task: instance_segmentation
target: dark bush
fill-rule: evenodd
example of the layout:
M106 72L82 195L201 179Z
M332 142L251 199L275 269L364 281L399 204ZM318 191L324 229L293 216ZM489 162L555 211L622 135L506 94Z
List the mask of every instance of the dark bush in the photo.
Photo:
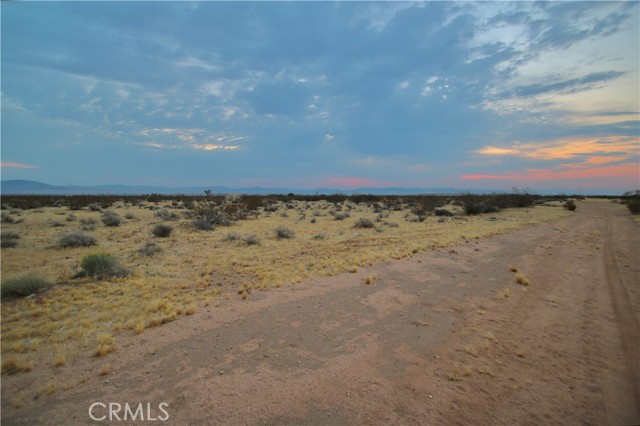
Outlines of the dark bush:
M153 235L164 238L165 237L169 237L174 229L170 226L165 224L159 224L155 226L154 226L152 230Z
M97 244L96 238L92 236L82 233L76 232L74 233L64 234L59 238L58 243L58 247L79 247L92 246Z
M630 212L634 214L640 214L640 196L634 196L636 197L631 197L627 202L627 206Z
M434 214L437 216L445 216L449 217L454 216L454 213L449 210L442 208L438 208L434 210Z
M567 200L564 204L564 208L570 211L575 211L577 207L574 201L572 200Z
M106 253L93 253L83 257L80 264L81 270L80 274L77 276L88 276L100 278L129 275L129 271L120 265L116 258Z
M35 293L39 290L45 288L52 286L48 281L34 274L27 274L25 275L10 278L3 281L0 287L1 291L0 292L2 297L11 296L28 296Z
M2 231L0 234L0 247L5 248L13 248L17 246L18 242L17 240L21 237L16 232L10 231Z

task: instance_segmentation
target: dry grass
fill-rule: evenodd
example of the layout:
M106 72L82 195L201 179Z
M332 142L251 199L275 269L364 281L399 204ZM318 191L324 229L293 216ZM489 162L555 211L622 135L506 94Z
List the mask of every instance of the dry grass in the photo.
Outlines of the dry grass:
M529 286L530 283L528 279L522 274L517 274L515 278L516 282L524 286Z
M91 235L95 237L100 251L117 254L118 261L133 273L127 276L107 278L99 282L90 277L73 278L82 257L96 250L90 247L55 248L61 230L50 226L50 220L69 212L66 208L46 207L39 212L24 210L21 222L12 224L10 228L21 236L19 246L2 251L1 273L4 279L29 271L55 284L36 298L2 301L1 335L3 360L30 351L53 353L56 346L71 350L93 350L84 346L106 332L115 340L118 333L140 334L147 328L159 325L193 313L195 306L213 304L246 283L240 293L245 301L251 292L299 283L308 278L354 272L377 261L406 258L420 251L452 246L463 240L509 232L531 225L557 220L570 214L562 208L508 209L491 215L501 220L488 221L482 216L472 216L440 223L435 216L428 216L424 222L408 222L404 217L409 210L385 211L385 221L399 224L379 232L355 227L356 217L376 216L371 206L357 205L351 210L352 216L338 222L330 212L335 205L324 201L309 203L294 200L292 209L286 209L281 202L278 212L260 214L259 218L237 222L227 229L204 232L191 228L189 219L181 219L175 223L176 231L166 238L157 239L154 244L163 251L151 257L140 255L139 248L150 241L149 227L159 221L152 210L115 204L111 209L123 217L134 212L136 220L124 221L117 227L106 227L100 221L101 213L85 209L73 212L78 220L67 222L63 232L79 232L84 223L95 222ZM261 244L231 244L224 238L229 232L254 236ZM93 353L101 357L115 349L115 345L99 344ZM297 210L312 212L316 223L298 219ZM279 238L274 230L282 227L291 230L295 238ZM3 366L3 371L26 371L24 358L16 366ZM171 202L158 205L171 210ZM288 210L288 218L281 215ZM66 365L73 361L67 357Z

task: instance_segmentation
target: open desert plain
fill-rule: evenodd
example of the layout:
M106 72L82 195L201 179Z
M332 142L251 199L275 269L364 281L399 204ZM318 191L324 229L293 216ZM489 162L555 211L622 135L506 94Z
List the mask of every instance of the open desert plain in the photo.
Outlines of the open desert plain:
M550 424L627 425L640 423L639 280L640 223L623 204L599 199L577 200L574 212L562 207L565 201L542 201L520 208L489 209L489 213L465 214L466 202L441 198L440 209L425 209L425 200L261 199L239 217L250 199L228 197L214 201L117 201L105 206L52 206L30 209L5 208L3 218L2 278L2 425L168 424L177 425L351 425L403 424L442 425ZM19 295L5 284L11 278L47 281L32 294ZM67 247L69 235L94 237L89 246ZM91 270L86 258L111 258L105 269ZM210 211L236 215L224 227ZM118 226L108 221L108 216L119 218Z

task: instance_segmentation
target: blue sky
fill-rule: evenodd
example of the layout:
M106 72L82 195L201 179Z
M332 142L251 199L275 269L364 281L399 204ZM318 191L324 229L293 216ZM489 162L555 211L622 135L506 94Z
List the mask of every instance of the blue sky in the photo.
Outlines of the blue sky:
M388 187L392 186L508 189L516 187L623 191L640 188L639 91L640 2L417 2L2 2L2 179L32 179L54 184L209 185L314 188Z

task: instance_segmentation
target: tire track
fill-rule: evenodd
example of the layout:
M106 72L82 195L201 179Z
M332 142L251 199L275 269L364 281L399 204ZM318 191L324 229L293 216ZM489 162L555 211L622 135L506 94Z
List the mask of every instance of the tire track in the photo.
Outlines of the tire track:
M606 211L605 217L604 259L606 276L612 300L613 307L619 324L622 339L623 347L633 379L633 388L636 413L640 416L640 325L634 312L630 297L621 279L613 247L614 243L613 230L613 223L610 211Z

